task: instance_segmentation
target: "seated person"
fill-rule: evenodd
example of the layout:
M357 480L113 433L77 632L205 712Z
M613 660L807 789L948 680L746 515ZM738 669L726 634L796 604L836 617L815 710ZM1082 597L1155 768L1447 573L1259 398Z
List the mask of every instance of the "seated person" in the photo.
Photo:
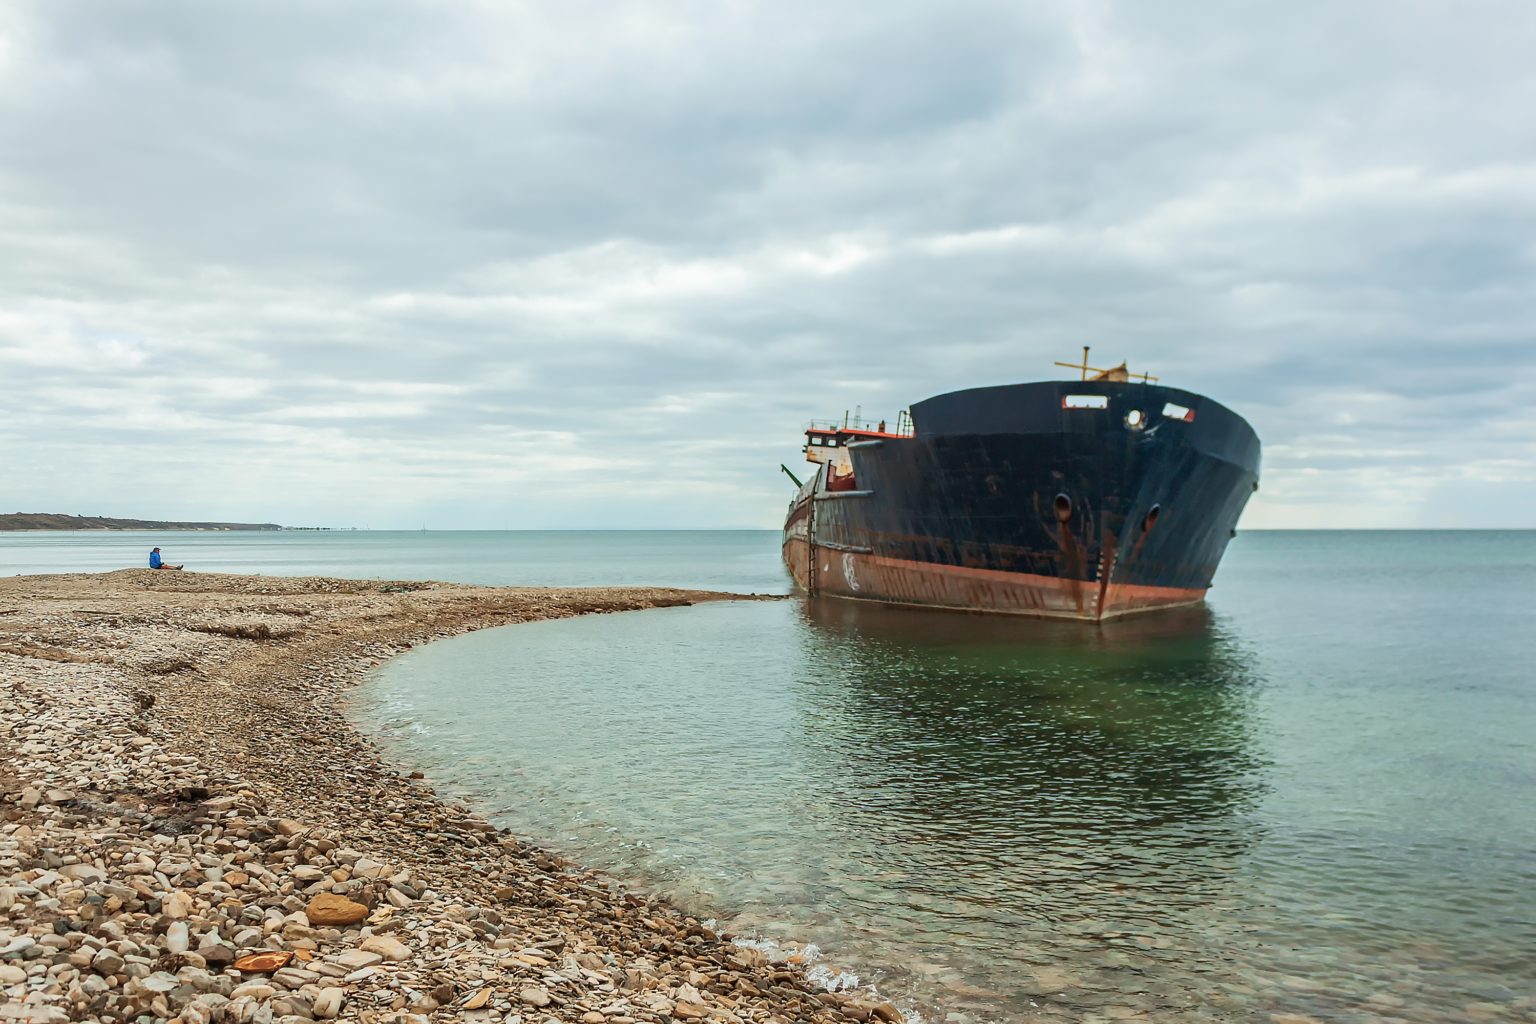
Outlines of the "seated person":
M172 565L163 562L159 547L154 547L149 556L149 565L150 569L181 570L185 567L181 564Z

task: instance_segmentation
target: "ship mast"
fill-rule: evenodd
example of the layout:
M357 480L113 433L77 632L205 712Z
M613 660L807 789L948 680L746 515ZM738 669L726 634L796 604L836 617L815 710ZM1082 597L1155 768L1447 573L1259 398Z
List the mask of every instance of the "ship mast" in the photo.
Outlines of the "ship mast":
M1138 378L1144 383L1156 382L1159 378L1146 373L1131 373L1126 368L1126 364L1122 362L1119 366L1106 369L1097 368L1089 365L1089 358L1090 346L1083 345L1082 364L1055 361L1054 365L1081 370L1081 380L1086 381L1090 379L1088 375L1091 372L1095 374L1094 380L1115 380L1117 374L1125 374L1125 379Z

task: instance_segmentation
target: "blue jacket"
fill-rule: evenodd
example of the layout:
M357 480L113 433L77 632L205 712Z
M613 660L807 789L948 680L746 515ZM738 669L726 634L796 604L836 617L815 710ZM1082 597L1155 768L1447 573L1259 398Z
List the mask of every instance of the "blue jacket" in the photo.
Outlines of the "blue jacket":
M159 569L162 564L162 557L158 551L152 551L149 556L149 567L153 569Z

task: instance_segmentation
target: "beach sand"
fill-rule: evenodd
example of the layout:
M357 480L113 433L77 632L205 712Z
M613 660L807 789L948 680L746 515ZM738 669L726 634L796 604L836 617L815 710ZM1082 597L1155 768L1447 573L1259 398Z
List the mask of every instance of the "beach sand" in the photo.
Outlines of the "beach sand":
M371 667L414 645L480 628L532 620L728 599L736 595L642 588L555 590L122 570L114 573L0 578L0 1021L129 1020L292 1022L308 1020L545 1022L900 1020L894 1008L855 993L819 993L798 966L734 944L661 901L629 891L507 834L393 767L344 717L345 692ZM269 952L264 970L236 970L237 958Z

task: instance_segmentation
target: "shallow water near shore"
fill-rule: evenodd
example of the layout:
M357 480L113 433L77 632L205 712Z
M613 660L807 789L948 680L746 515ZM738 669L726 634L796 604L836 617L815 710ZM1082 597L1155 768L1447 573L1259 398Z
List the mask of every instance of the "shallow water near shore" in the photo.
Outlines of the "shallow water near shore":
M818 944L827 976L849 971L930 1020L1254 1020L1290 1012L1323 1021L1526 1021L1536 1014L1536 660L1527 602L1536 590L1536 533L1276 533L1239 536L1205 610L1132 619L1099 629L818 601L722 604L525 624L435 643L390 662L355 698L356 712L405 761L521 833L769 942Z

